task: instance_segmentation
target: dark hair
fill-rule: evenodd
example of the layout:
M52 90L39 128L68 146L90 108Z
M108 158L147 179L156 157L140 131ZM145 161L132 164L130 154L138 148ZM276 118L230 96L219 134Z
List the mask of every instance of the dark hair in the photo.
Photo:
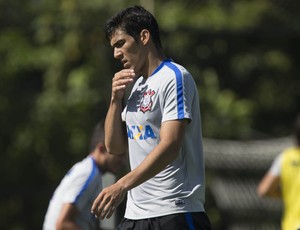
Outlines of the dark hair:
M162 48L160 37L159 27L157 22L153 15L141 6L133 6L122 10L116 14L106 22L105 27L105 35L108 40L110 40L117 29L119 29L123 31L127 34L133 37L136 42L138 42L139 37L141 30L145 29L149 30L153 42L158 49Z
M93 131L93 132L90 142L90 152L94 151L96 147L99 143L104 143L104 120L102 120L98 123L97 123Z
M298 114L298 115L295 122L294 131L296 139L296 142L299 147L300 145L300 114Z

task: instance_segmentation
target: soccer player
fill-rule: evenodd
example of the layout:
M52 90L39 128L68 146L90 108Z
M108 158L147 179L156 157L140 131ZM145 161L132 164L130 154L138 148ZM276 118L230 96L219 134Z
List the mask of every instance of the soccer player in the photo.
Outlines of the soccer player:
M102 189L102 175L108 171L113 173L117 173L121 169L125 162L125 155L123 154L114 156L108 153L104 144L104 122L100 122L95 128L91 139L90 148L90 154L81 161L75 164L64 177L59 185L56 189L50 201L43 225L44 230L94 230L99 229L99 219L90 213L90 209L94 200Z
M264 176L260 182L257 189L258 194L262 197L266 196L282 198L284 205L284 209L282 221L282 230L300 230L300 198L299 194L300 188L300 113L295 123L295 134L296 144L285 150L280 154L276 158L268 171Z
M124 68L115 74L112 80L112 92L110 106L106 117L105 130L107 148L110 153L118 155L128 146L131 171L114 184L104 189L95 200L91 210L95 215L101 218L109 218L127 194L127 200L125 216L117 229L168 229L172 230L183 229L211 229L209 220L204 210L205 190L205 176L202 146L202 137L199 98L196 85L190 73L183 67L164 55L160 39L159 28L156 20L151 13L139 6L125 8L115 15L107 22L105 31L116 59L120 60ZM126 90L131 83L134 84L124 109L122 103Z

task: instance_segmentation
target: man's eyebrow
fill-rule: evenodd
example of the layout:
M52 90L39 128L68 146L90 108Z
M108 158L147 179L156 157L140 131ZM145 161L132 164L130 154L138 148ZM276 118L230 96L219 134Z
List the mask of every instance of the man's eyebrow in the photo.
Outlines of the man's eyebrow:
M120 43L124 42L124 39L120 39L118 40L111 45L112 49L113 48L117 46L121 44Z

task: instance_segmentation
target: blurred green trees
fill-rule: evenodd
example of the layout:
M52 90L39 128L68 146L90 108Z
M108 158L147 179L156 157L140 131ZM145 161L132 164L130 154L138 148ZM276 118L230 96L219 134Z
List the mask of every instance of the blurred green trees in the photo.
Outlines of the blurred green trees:
M40 229L50 196L61 177L73 163L88 154L89 137L96 122L105 116L110 97L110 87L112 75L122 67L113 58L112 50L103 36L102 28L106 19L121 8L138 3L140 1L116 0L112 1L94 0L48 0L34 1L0 0L0 58L1 62L0 75L0 152L2 185L0 192L0 229ZM148 1L146 7L151 7L161 26L162 39L167 55L188 68L193 75L198 85L200 95L204 136L218 138L251 139L289 135L291 122L299 109L300 90L299 65L300 5L296 0L283 2L275 0L194 1L188 0L164 1Z

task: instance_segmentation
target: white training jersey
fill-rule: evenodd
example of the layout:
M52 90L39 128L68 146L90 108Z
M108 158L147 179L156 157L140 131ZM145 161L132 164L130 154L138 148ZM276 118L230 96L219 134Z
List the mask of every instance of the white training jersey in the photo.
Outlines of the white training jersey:
M126 106L122 113L122 119L126 122L129 146L129 153L130 165L132 170L138 166L153 149L157 146L160 141L160 127L164 121L188 119L189 121L179 155L179 157L175 160L162 171L152 178L138 186L128 191L126 212L125 217L129 219L142 219L183 212L195 212L204 211L205 189L204 161L203 156L201 123L198 91L195 83L190 73L183 67L175 63L171 59L167 59L158 67L150 77L146 79L141 77L137 80L133 87Z
M281 162L283 158L283 153L280 153L274 160L272 163L271 168L270 166L269 172L272 174L270 175L276 176L280 176L281 170Z
M95 216L91 214L91 207L94 200L102 189L102 179L101 173L95 162L91 156L88 156L80 162L76 163L69 171L62 180L58 187L56 189L50 201L43 225L43 230L54 230L56 229L55 225L59 214L63 204L68 203L74 204L79 211L79 215L76 221L79 226L84 230L98 229L99 223Z

